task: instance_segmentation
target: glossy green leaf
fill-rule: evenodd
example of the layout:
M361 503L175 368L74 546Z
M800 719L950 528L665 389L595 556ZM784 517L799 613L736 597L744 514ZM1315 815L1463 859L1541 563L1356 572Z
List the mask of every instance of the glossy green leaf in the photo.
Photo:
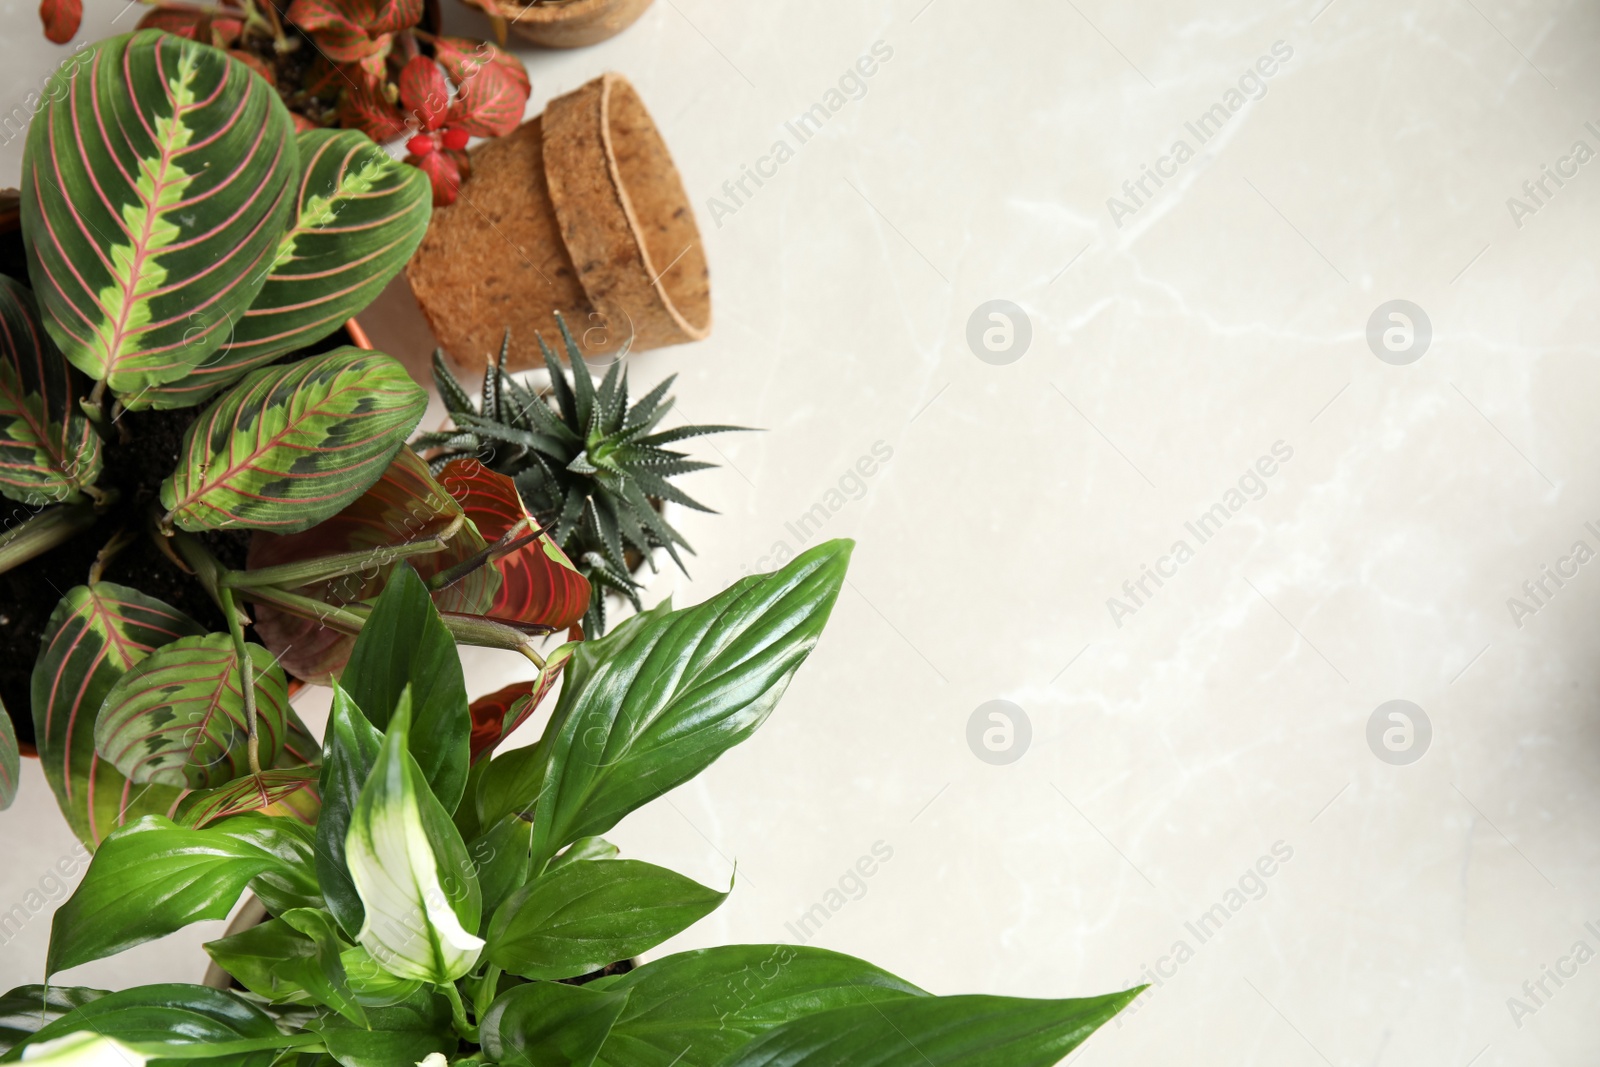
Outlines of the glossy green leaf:
M54 916L46 969L50 975L160 937L200 920L226 918L246 886L259 876L276 872L284 884L306 888L310 837L292 821L249 813L205 829L184 829L161 816L147 816L112 833L97 850L81 883ZM258 891L272 908L271 890Z
M285 1003L304 1003L310 1000L302 967L315 964L318 944L282 919L273 919L203 946L213 960L251 992ZM386 1007L411 997L420 987L419 981L399 979L382 970L362 947L345 945L339 953L339 962L355 1000L365 1007Z
M496 910L487 932L489 960L504 970L532 979L559 979L586 974L654 947L697 922L719 906L727 896L666 869L634 860L581 860L562 865L515 892Z
M287 532L303 531L343 509L379 478L424 411L428 397L399 363L387 356L346 346L296 362L256 369L214 401L186 431L176 471L161 484L161 503L168 511L166 520L190 531L242 527Z
M630 993L629 1004L614 1025L596 1064L606 1067L712 1067L757 1036L800 1017L841 1007L928 996L923 990L865 961L823 949L786 945L736 945L679 953L646 964L628 973L591 983L608 991Z
M486 1012L480 1028L483 1048L500 1067L590 1067L629 996L626 992L601 992L584 987L548 982L536 982L512 988L499 996Z
M90 988L31 984L19 986L0 996L0 1054L4 1052L61 1016L93 1000L106 995L105 991Z
M83 500L83 487L94 485L102 468L102 441L80 409L77 400L85 394L76 371L71 368L42 327L33 293L11 278L0 275L0 493L34 507Z
M375 764L353 810L346 839L345 862L364 909L364 921L356 939L390 974L435 983L451 981L470 971L482 952L483 942L475 933L481 920L481 896L464 843L445 810L432 795L407 749L411 720L409 692L405 690L390 721Z
M0 703L0 811L9 808L14 801L19 787L21 770L19 747L14 727L4 703Z
M552 859L546 868L547 872L555 870L564 865L582 860L606 860L618 858L620 850L604 838L598 837L581 838Z
M386 728L403 692L409 685L414 717L420 727L411 734L410 750L434 795L447 811L454 811L463 794L468 771L471 720L464 676L455 642L442 621L423 582L408 564L396 568L356 641L340 682L351 698L379 730Z
M334 920L328 912L310 908L286 910L279 919L312 941L314 953L287 964L291 976L310 993L313 1000L334 1010L354 1024L364 1027L368 1026L368 1018L349 982L342 961L343 946L340 941Z
M345 932L353 938L361 928L365 913L345 862L346 842L352 812L377 760L383 737L335 680L319 784L323 804L316 829L316 871L329 908Z
M91 1031L83 1030L59 1037L43 1040L29 1046L27 1054L28 1062L39 1067L146 1067L151 1057L122 1042Z
M130 781L202 789L219 786L249 772L247 745L248 731L240 659L227 633L182 638L158 648L121 677L107 694L95 726L96 750ZM269 651L261 645L246 645L252 661L261 766L270 768L278 760L288 729L287 679Z
M256 298L290 217L297 160L290 116L270 85L221 50L151 30L101 41L52 75L29 131L22 177L22 222L31 278L48 330L69 361L134 404L148 386L181 379L226 341L234 324Z
M389 1007L367 1009L371 1030L358 1027L337 1015L326 1016L314 1024L329 1051L343 1067L405 1067L418 1063L433 1053L455 1053L459 1040L452 1029L448 1002L425 987L400 1004Z
M777 573L747 577L701 605L673 612L668 603L633 618L604 638L582 643L574 652L558 704L538 746L543 762L541 779L520 795L535 804L534 862L536 871L566 843L610 830L626 813L692 778L761 725L816 642L841 587L853 543L836 539L805 552Z
M92 849L113 830L146 814L172 814L183 792L179 788L153 784L136 786L95 753L95 722L102 703L117 681L156 648L204 630L179 611L134 589L107 582L71 588L51 614L32 676L32 710L42 769L71 828Z
M287 1047L294 1040L281 1033L266 1013L237 994L201 986L175 983L140 986L103 995L60 1017L35 1035L30 1043L46 1041L84 1030L134 1045L169 1043L199 1046L191 1055L207 1046L249 1042L263 1046L265 1050L222 1057L193 1059L183 1056L193 1067L264 1067L274 1061L273 1047ZM165 1058L153 1061L156 1067L166 1062Z
M1081 999L1041 1000L976 995L901 999L846 1006L801 1017L759 1037L722 1062L722 1067L907 1067L1053 1067L1136 997L1140 989L1121 993Z
M472 859L483 900L483 914L490 917L503 901L527 882L531 871L532 820L522 815L508 815L501 819L486 833L469 844L468 852Z
M169 407L193 405L250 370L325 338L366 306L403 267L425 234L431 211L431 191L426 176L390 156L359 131L317 129L297 134L300 171L296 220L280 240L261 291L235 325L229 342L182 379L151 390L145 399L152 407Z

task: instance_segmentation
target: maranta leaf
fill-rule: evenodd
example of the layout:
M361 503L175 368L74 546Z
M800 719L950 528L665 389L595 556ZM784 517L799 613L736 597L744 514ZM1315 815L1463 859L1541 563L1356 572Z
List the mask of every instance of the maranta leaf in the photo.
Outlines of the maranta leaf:
M79 377L42 328L32 292L8 277L0 276L0 493L34 507L81 500L83 487L94 485L102 466L101 440L78 407Z

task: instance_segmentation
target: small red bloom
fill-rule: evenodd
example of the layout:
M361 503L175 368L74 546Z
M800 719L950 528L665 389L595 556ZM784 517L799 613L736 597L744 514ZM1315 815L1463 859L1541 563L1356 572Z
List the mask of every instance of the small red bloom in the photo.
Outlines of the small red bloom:
M424 156L434 151L436 146L432 137L427 134L418 134L409 139L406 146L408 151L418 156Z

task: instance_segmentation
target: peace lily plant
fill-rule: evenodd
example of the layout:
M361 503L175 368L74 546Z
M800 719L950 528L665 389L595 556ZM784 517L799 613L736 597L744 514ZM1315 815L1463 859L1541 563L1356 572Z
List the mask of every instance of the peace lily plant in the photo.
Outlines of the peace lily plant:
M243 991L170 983L111 992L59 986L23 986L0 1000L14 1045L3 1060L53 1065L175 1064L382 1067L419 1063L575 1067L859 1067L1044 1067L1059 1061L1137 995L1138 990L1084 999L1037 1000L992 996L937 997L860 959L805 945L736 945L682 952L576 984L575 980L647 951L713 912L729 894L646 862L623 858L602 836L632 811L688 781L760 727L817 641L844 580L852 543L834 540L806 552L777 573L747 577L700 605L675 610L669 602L629 619L605 637L568 646L565 681L543 734L533 746L472 758L466 684L452 637L419 576L402 566L379 598L338 682L320 758L321 813L316 825L251 811L194 827L151 814L111 832L54 920L46 970L52 975L229 912L248 889L265 904L270 920L205 946Z

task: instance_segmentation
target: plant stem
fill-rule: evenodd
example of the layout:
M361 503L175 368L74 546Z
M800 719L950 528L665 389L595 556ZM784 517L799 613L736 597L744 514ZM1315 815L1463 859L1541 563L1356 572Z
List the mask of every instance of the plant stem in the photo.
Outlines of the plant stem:
M240 612L235 603L232 590L223 584L219 591L240 668L243 697L248 732L247 751L249 766L253 775L260 775L259 740L253 662L244 636Z
M199 539L183 531L175 530L170 535L165 535L158 529L154 534L158 548L170 555L173 546L212 599L225 614L233 614L223 598L223 580L228 571Z
M267 586L292 589L384 566L405 558L442 551L464 522L464 516L459 516L444 530L428 539L362 551L336 554L307 561L299 561L242 572L228 572L222 580L235 590Z
M447 588L479 568L493 563L528 545L539 536L540 532L537 528L531 533L520 535L520 531L532 520L524 518L510 528L497 541L465 560L432 576L427 582L429 589L435 591Z
M61 505L50 507L32 516L21 524L0 534L0 574L61 545L95 523L97 516L96 510L90 502L72 505Z
M490 962L478 987L474 1002L476 1017L481 1021L485 1016L497 993L498 981L502 972L500 968Z
M467 1041L477 1043L479 1039L478 1028L468 1022L465 1007L455 982L451 981L439 986L451 1003L453 1024L458 1034Z

